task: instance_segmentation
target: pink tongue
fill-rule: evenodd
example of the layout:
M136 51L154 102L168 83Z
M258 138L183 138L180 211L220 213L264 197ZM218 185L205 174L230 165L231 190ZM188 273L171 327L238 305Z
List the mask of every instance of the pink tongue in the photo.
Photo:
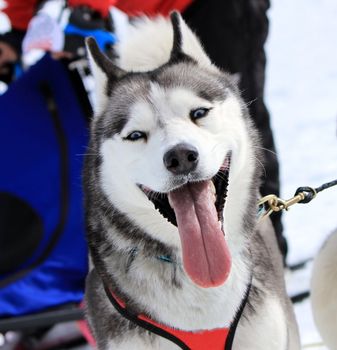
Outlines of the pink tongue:
M169 193L169 201L175 212L182 246L183 256L183 262L185 270L191 279L198 285L205 288L218 286L224 283L229 274L231 265L231 257L222 231L219 224L217 213L209 186L209 182L202 182L189 184L179 189Z

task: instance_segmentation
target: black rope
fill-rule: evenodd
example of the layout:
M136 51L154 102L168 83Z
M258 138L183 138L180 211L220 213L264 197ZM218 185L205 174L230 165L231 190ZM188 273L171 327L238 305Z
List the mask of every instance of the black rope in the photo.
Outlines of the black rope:
M295 196L299 194L299 193L303 193L305 194L305 198L301 201L297 203L300 203L305 204L310 202L314 197L315 199L316 194L322 191L337 185L337 180L336 180L329 182L322 185L316 188L306 187L308 186L300 187L298 188L295 193Z
M318 193L333 186L337 185L337 180L336 180L326 183L315 189L317 193Z
M287 267L289 270L293 272L301 269L305 267L307 263L312 261L314 259L312 258L306 258L306 259L295 264L291 265L287 265Z
M293 304L301 302L310 297L310 291L306 291L302 292L291 297L291 301Z

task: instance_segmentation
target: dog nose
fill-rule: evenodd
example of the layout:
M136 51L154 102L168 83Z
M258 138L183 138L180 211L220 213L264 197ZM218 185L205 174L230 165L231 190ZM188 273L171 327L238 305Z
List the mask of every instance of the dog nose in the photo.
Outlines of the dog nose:
M199 159L199 155L197 150L193 145L182 143L175 146L166 152L163 159L165 165L168 170L174 174L179 175L186 175L193 171L196 167Z

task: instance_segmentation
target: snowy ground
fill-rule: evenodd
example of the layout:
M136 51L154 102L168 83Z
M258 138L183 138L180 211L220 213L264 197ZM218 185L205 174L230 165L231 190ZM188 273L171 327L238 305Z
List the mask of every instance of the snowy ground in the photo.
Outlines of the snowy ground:
M282 197L287 198L292 196L297 187L305 185L317 187L323 183L337 178L337 139L336 135L337 115L337 2L333 0L274 0L269 15L271 23L269 39L267 45L268 66L267 73L266 100L272 115L272 122L281 165ZM288 262L292 264L315 255L325 238L337 225L336 209L337 205L337 187L322 193L311 204L294 206L284 217L285 233L288 238L290 249ZM301 337L303 345L319 342L320 338L313 324L309 301L296 306L296 313L300 327ZM310 265L307 270L287 277L289 293L309 288Z

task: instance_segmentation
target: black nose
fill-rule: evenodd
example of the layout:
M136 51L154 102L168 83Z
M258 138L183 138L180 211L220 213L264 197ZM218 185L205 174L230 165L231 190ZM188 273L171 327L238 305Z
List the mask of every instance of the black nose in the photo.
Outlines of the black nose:
M163 160L166 167L169 171L175 174L180 175L185 175L193 171L196 167L198 163L199 155L197 149L191 145L182 143L175 146L165 153Z

